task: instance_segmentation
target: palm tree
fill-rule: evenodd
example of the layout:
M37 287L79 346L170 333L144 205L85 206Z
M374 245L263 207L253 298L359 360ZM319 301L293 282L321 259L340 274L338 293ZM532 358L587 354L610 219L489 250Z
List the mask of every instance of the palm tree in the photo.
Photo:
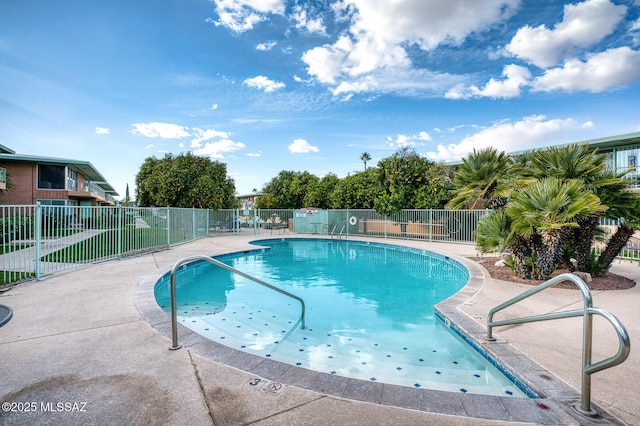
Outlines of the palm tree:
M571 229L579 226L577 219L581 217L599 214L607 208L600 203L599 198L588 190L582 182L576 179L565 180L554 177L548 177L530 184L513 193L509 203L505 209L512 221L511 231L530 239L532 252L536 261L536 268L533 272L533 279L546 279L557 266L563 257L569 240L571 236Z
M524 172L538 179L553 176L562 179L577 179L585 183L592 192L597 193L599 189L611 183L601 177L606 165L606 155L597 155L597 151L586 145L571 144L566 146L550 147L543 150L533 152L530 157L529 166ZM572 250L577 262L576 268L581 271L588 272L591 254L592 244L598 230L600 219L600 214L596 214L577 218L578 227L574 228L567 241ZM573 270L573 266L567 257L564 262Z
M575 256L578 270L598 275L606 271L611 263L636 229L640 229L640 195L629 190L623 174L617 174L606 169L606 157L588 146L575 144L562 147L553 147L516 156L510 160L491 149L476 151L464 160L455 178L458 189L454 191L455 196L446 207L463 208L481 203L496 209L505 206L505 217L496 216L478 225L476 237L480 248L485 252L498 241L511 252L516 273L524 278L545 278L561 263L569 264L569 256ZM624 218L596 262L592 251L593 242L601 232L599 225L601 217L619 220Z
M635 215L635 209L637 195L628 191L628 182L623 179L625 173L615 173L606 169L606 155L596 153L598 149L593 149L586 145L573 144L562 147L552 147L533 153L530 159L529 173L538 178L549 176L555 176L564 179L578 179L586 185L587 189L600 198L602 204L608 207L606 211L577 218L578 227L575 228L568 242L573 249L577 264L576 269L594 274L602 273L603 264L591 262L593 242L599 230L600 218L604 217L616 220L622 217L630 218ZM628 236L623 242L614 238L612 249L621 244L614 257L627 242ZM610 263L603 259L607 269ZM611 251L607 251L606 259ZM617 237L623 237L624 232ZM635 223L632 219L628 223Z
M367 168L367 162L371 160L372 159L370 154L367 152L363 152L360 156L360 160L363 161L364 165L364 169L366 172Z
M511 228L512 220L506 213L505 209L501 208L493 211L487 215L483 216L478 223L475 235L477 247L484 253L509 253L513 263L514 272L521 278L526 279L531 279L533 270L533 260L530 241L518 234L512 232Z
M615 206L610 209L607 213L611 212L611 216L617 216L619 223L617 229L608 241L607 245L598 258L596 264L596 270L591 272L595 275L602 275L609 269L611 264L616 257L625 246L629 240L640 227L640 194L629 191L625 191L620 193Z
M564 146L556 146L532 152L530 156L529 169L532 175L537 178L552 176L562 179L578 179L583 180L590 176L595 176L602 172L606 167L606 155L596 153L598 149L592 149L589 145L572 144Z
M454 186L459 189L453 190L454 198L447 204L446 208L459 209L467 208L474 209L479 205L482 207L499 208L505 205L507 198L513 187L513 176L510 170L511 162L508 156L503 152L499 152L493 148L487 148L478 151L474 150L469 156L463 159L454 177Z

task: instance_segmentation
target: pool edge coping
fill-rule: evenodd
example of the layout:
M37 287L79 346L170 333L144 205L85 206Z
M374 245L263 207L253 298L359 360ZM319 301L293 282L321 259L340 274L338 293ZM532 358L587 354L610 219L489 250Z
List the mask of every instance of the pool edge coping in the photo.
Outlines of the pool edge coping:
M580 400L579 392L498 336L496 342L485 341L486 329L477 321L458 308L471 300L483 287L487 278L485 270L477 263L468 258L439 251L431 247L421 249L448 257L462 264L469 272L469 280L459 292L434 306L435 310L450 328L470 344L484 356L489 356L500 364L499 368L511 378L519 381L539 395L539 398L518 398L503 396L468 394L402 386L344 377L315 371L240 351L210 340L178 323L178 333L182 347L213 361L265 379L339 398L406 409L449 415L500 421L553 424L564 424L568 420L578 421L582 424L602 424L603 420L615 422L616 417L594 402L592 403L601 416L591 419L580 415L571 407ZM159 279L170 271L170 266L142 278L134 289L134 304L140 315L150 326L167 338L169 347L172 334L170 316L157 305L154 294L155 285ZM290 236L279 238L257 236L255 240L292 239L309 238L304 236ZM417 247L402 244L403 240L383 243L412 249ZM235 248L211 256L223 255L240 251ZM366 242L371 239L350 239L346 241ZM246 244L258 249L260 245Z

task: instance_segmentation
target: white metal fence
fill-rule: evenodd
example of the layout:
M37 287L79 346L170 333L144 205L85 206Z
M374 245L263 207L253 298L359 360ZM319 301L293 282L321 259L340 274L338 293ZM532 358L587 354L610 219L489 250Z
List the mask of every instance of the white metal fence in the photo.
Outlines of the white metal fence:
M0 231L2 235L0 261L2 284L32 278L39 279L43 276L73 268L84 264L125 257L194 240L209 235L208 210L164 208L104 207L31 205L27 206L0 206Z
M121 258L160 249L210 236L253 234L283 235L288 233L325 235L332 238L346 238L356 236L411 239L472 244L477 223L489 211L485 210L405 210L391 216L382 216L371 210L269 209L247 210L238 209L220 210L168 208L49 206L39 204L26 206L0 206L0 285L27 279L34 279L89 263ZM638 259L637 250L621 255Z

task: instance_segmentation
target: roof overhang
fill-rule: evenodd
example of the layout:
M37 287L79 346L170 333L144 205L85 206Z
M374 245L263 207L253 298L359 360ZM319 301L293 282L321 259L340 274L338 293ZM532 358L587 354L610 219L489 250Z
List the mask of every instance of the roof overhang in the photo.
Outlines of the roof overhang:
M108 193L114 196L118 196L119 195L111 185L106 180L96 168L89 162L84 161L60 158L15 154L3 152L0 147L0 161L9 161L33 163L44 164L59 165L66 166L82 174L88 180L100 186Z

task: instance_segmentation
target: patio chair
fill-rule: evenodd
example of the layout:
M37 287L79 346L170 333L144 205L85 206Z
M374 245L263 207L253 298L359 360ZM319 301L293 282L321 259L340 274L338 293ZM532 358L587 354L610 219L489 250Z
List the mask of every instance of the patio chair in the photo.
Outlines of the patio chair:
M274 230L277 230L278 234L288 234L288 223L284 221L280 221L278 222L272 223L271 229L271 233L272 235Z

